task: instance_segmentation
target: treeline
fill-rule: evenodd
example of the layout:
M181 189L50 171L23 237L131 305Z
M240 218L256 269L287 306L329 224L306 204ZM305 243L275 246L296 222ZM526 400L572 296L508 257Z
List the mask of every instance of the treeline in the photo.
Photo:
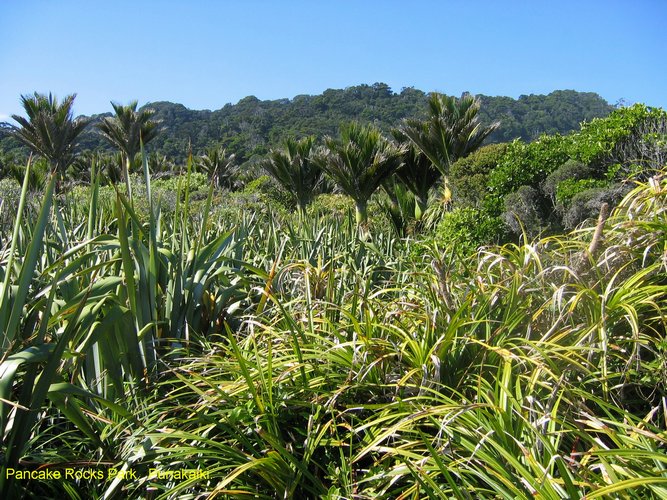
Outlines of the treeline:
M154 119L161 121L162 131L151 144L150 151L173 161L182 162L191 144L193 154L203 154L210 147L223 147L241 163L263 156L272 148L278 147L288 138L297 138L312 135L319 137L336 135L341 124L352 121L373 124L386 134L404 118L423 118L427 112L428 93L411 87L395 92L383 82L370 85L361 85L340 89L329 89L318 95L299 95L292 99L260 100L253 96L246 97L234 105L228 104L216 111L202 110L191 110L180 104L168 102L155 102L143 106L154 110ZM478 96L481 102L480 118L484 126L499 120L501 126L488 137L487 142L502 142L519 138L525 141L534 140L542 134L565 133L577 129L581 122L608 115L614 108L596 93L585 93L568 90L559 90L547 95L525 95L518 98ZM100 138L93 127L88 127L80 139L81 150L112 151L111 147ZM21 151L19 143L10 137L5 128L0 128L0 150L6 153ZM111 114L106 113L90 117L93 125Z

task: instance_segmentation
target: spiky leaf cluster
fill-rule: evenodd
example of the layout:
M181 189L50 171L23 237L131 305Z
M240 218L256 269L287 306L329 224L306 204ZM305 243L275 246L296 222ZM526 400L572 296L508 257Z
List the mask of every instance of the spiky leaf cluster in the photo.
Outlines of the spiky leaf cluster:
M351 123L342 127L340 140L329 137L325 139L327 149L317 160L322 168L347 195L353 198L360 212L361 221L365 220L364 210L369 199L379 186L387 179L401 166L404 149L397 146L385 139L377 128L356 123Z
M130 163L139 151L141 141L145 145L155 137L159 131L159 123L151 119L154 113L150 108L137 111L137 101L132 101L129 105L125 106L113 102L111 103L115 113L114 117L106 117L96 126L102 137L121 151Z
M463 95L461 99L432 92L429 99L429 118L425 121L410 119L404 121L401 131L417 147L424 153L435 167L444 175L448 175L450 165L459 158L480 147L485 138L499 126L497 122L487 126L482 126L478 116L480 105L479 100L470 95Z
M33 95L21 95L21 103L28 118L17 115L11 116L20 126L11 126L11 130L14 136L34 152L48 160L52 170L62 174L65 170L74 160L78 137L90 121L83 118L73 118L72 107L76 94L68 95L60 102L50 93L46 95L35 92Z
M274 149L269 152L268 157L261 163L264 170L270 175L289 193L293 196L300 210L304 210L311 201L322 179L322 167L313 159L315 139L313 135L299 140L288 138L283 149Z

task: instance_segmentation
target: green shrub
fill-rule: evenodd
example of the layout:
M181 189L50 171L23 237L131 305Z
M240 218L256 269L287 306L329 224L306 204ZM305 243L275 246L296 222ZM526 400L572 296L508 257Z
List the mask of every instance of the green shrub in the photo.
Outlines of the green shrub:
M607 187L599 187L585 190L574 195L570 201L569 206L563 217L563 225L565 229L573 229L588 219L597 217L603 204L607 203L612 207L616 206L630 190L630 186L626 184L615 184Z
M355 207L354 201L348 196L341 194L321 194L316 196L311 204L307 208L307 213L310 215L317 215L325 217L334 217L338 218L346 216L349 213L354 213Z
M292 210L296 207L292 196L282 190L278 184L269 175L263 175L248 183L242 191L244 195L249 197L247 201L258 202L262 202L271 205L271 208L279 211L286 210Z
M469 207L461 207L446 213L436 228L435 239L440 246L449 247L454 245L463 254L468 254L473 252L480 246L491 244L499 240L503 234L503 225L502 220L496 217L489 216L485 211Z
M548 176L569 159L568 151L572 140L570 136L553 135L551 136L543 135L537 141L527 144L517 140L509 144L497 167L489 174L489 189L493 195L502 197L517 190L522 186L537 186L545 180Z
M541 186L541 190L547 197L551 199L553 206L556 207L557 203L557 188L559 184L566 180L575 180L589 178L593 176L594 172L592 168L576 160L568 160L560 166L545 179Z
M641 165L646 169L657 169L663 167L667 151L664 138L667 127L667 112L660 108L649 108L645 105L639 103L632 106L617 109L605 118L597 118L587 123L582 124L581 131L575 135L570 148L570 156L586 164L602 166L604 171L606 166L617 164L621 166L619 170L620 178L627 178L625 167L635 164Z
M556 190L556 200L558 204L566 209L568 208L571 200L578 194L591 189L598 188L603 188L609 183L605 180L591 179L583 179L569 178L558 183Z
M465 206L478 207L487 191L488 179L490 173L499 163L508 147L508 143L499 143L485 146L452 164L449 177L452 193L452 200L455 205L461 207Z
M14 178L5 178L0 180L0 234L6 230L11 230L20 199L21 191L21 186Z
M530 186L522 186L516 191L506 196L504 200L504 208L503 219L512 234L519 235L525 233L528 237L532 239L542 232L545 227L545 220L543 206L543 198L538 190Z

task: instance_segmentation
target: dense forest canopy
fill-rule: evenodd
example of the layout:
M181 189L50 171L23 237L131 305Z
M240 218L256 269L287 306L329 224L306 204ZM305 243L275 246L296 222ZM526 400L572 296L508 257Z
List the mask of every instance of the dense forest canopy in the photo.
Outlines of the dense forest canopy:
M180 104L168 102L152 102L143 107L155 110L154 118L161 121L163 129L151 144L150 151L163 155L174 161L181 161L186 155L190 143L194 154L201 154L209 147L219 144L235 155L240 163L265 154L289 137L336 135L340 123L354 121L374 124L386 133L404 118L424 116L426 109L428 94L411 86L395 93L386 83L348 87L344 89L329 89L318 95L298 95L291 99L261 100L253 96L246 97L235 104L228 104L218 110L191 110ZM500 127L488 138L486 142L502 142L520 138L527 141L535 139L544 133L564 133L577 129L581 122L608 115L613 107L595 93L584 93L571 90L559 90L546 95L523 95L518 98L479 95L481 104L480 116L483 124L501 121ZM93 126L84 132L81 142L81 150L112 150L101 138ZM18 143L0 127L0 149L6 152L18 149ZM92 116L93 125L111 114L106 113Z

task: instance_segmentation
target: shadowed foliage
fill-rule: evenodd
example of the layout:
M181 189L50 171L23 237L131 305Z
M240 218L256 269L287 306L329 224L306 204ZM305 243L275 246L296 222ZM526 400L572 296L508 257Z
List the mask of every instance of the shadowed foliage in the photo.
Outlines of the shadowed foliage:
M231 189L234 185L234 177L236 173L236 156L233 154L228 154L224 148L217 146L207 148L206 153L198 158L197 167L206 174L209 178L213 180L215 187Z

